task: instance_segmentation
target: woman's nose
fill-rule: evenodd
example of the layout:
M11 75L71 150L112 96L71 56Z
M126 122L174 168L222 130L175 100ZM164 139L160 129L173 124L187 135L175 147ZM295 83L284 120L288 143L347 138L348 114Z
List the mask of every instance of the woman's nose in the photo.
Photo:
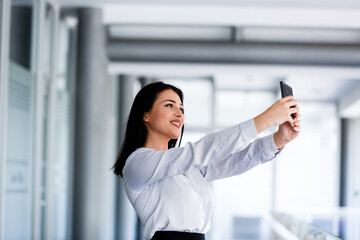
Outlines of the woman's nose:
M176 116L179 117L181 117L183 113L182 112L181 108L177 108L176 112Z

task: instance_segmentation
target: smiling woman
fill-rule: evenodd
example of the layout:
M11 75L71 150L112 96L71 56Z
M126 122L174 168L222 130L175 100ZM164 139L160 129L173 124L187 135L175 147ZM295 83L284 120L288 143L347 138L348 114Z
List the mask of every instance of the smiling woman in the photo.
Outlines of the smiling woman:
M274 159L284 146L298 136L300 130L299 109L296 102L291 95L279 100L263 113L254 118L221 131L208 135L194 143L188 143L183 147L174 148L178 138L181 142L184 125L183 94L178 88L158 81L142 88L135 98L130 112L123 144L114 167L115 174L122 177L125 190L144 228L144 232L146 240L178 240L182 239L193 240L205 240L205 234L210 228L210 222L213 205L213 195L208 182L240 174L258 165ZM278 131L265 137L256 139L258 134L268 128L279 125ZM290 114L295 114L295 119L291 118Z
M144 146L148 137L147 128L145 125L145 121L149 118L149 113L152 109L154 103L162 92L166 90L171 90L177 94L180 100L181 104L183 100L183 94L181 90L171 85L165 84L161 82L157 83L150 84L140 90L136 96L133 103L127 123L124 140L122 146L121 150L118 155L116 163L114 165L114 173L117 175L123 176L123 169L126 161L130 154L134 152L136 149ZM177 142L177 138L175 139L169 139L167 148L174 148ZM184 127L184 125L181 129L181 135L179 145L180 145ZM156 118L155 114L150 114L155 116Z
M168 149L168 143L170 139L175 139L179 138L184 121L183 106L182 102L179 95L174 91L172 89L168 89L158 94L158 96L151 109L149 112L145 112L143 119L148 133L148 137L143 147L152 148L156 150L163 151Z

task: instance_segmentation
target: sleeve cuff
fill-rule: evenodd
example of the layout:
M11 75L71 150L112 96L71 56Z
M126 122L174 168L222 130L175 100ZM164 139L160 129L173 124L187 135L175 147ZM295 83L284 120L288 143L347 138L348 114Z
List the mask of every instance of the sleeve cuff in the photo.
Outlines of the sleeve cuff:
M277 148L274 141L274 134L271 134L263 138L263 158L261 162L264 163L271 160L277 156L282 150L283 149L282 147L279 151Z

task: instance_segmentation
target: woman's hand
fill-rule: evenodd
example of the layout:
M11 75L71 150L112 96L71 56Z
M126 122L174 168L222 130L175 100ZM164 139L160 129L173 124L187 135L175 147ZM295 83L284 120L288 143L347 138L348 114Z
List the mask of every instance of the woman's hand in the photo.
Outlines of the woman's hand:
M276 145L279 149L292 140L298 136L300 129L300 122L299 117L300 117L298 104L297 100L293 99L293 96L288 96L278 100L270 107L264 112L258 116L254 118L255 123L258 133L259 133L266 129L266 128L279 125L279 129L274 135L274 140ZM294 114L295 118L294 119L290 116Z
M274 135L274 141L277 148L280 149L286 145L288 143L294 139L299 135L301 128L301 124L300 126L301 121L299 120L300 114L297 113L294 119L294 126L291 126L289 122L285 122L280 125L278 130Z
M297 100L293 100L293 96L287 96L287 97L280 99L277 101L270 107L264 112L258 116L254 118L258 134L269 127L277 126L280 125L285 122L289 122L291 126L294 126L294 121L291 116L291 114L297 114L299 110Z

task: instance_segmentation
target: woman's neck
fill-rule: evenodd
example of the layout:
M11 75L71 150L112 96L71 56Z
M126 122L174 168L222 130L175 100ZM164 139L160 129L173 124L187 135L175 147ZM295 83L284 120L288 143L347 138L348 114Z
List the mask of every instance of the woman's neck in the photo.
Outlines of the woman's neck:
M143 147L146 148L152 148L156 150L157 151L163 151L168 150L168 144L169 140L167 139L152 137L148 137Z

